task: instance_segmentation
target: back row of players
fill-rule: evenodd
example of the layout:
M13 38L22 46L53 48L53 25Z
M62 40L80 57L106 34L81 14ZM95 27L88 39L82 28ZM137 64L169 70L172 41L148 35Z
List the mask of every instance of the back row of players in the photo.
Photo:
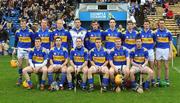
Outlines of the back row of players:
M62 72L61 79L59 83L60 88L63 88L66 77L68 81L68 88L71 89L73 88L72 77L72 72L80 73L82 70L83 74L81 86L84 90L88 81L90 91L94 89L93 82L94 82L92 74L100 72L103 73L102 86L103 84L103 90L106 90L109 83L109 77L112 87L114 87L114 76L119 70L123 73L125 78L123 84L128 80L130 75L131 85L134 90L138 88L135 79L134 74L138 72L147 73L149 76L148 80L145 83L145 89L148 89L150 82L153 84L159 84L161 75L161 61L164 61L165 69L165 79L167 84L169 85L169 72L168 61L172 56L172 35L165 27L165 22L161 19L158 23L158 27L156 31L152 31L150 28L150 22L147 20L144 21L144 28L139 32L135 31L132 21L127 21L127 30L124 32L119 32L116 27L116 21L112 18L109 22L110 28L105 31L99 30L99 25L97 21L91 22L92 30L88 31L81 26L81 22L78 18L74 20L75 27L68 31L63 28L63 22L61 19L57 20L57 28L53 31L49 30L47 26L47 20L43 19L41 22L41 27L35 34L30 29L26 27L26 20L20 20L21 28L16 32L15 37L15 45L18 49L17 54L18 58L19 78L17 83L18 85L22 83L22 75L24 75L28 83L28 87L30 90L33 86L28 73L35 72L42 72L42 79L40 85L41 89L44 89L46 77L48 77L48 84L50 85L53 81L53 72ZM156 53L157 67L157 81L155 81L154 72L154 65L155 55ZM22 63L23 59L27 59L27 67L22 70ZM31 51L29 48L34 44L35 41L35 45ZM47 63L49 59L50 65L47 69ZM70 66L68 66L68 58L70 58ZM17 50L13 50L13 54L15 54ZM30 51L25 51L22 49L28 49ZM148 66L148 60L150 64L150 69ZM70 50L70 53L67 51ZM154 54L154 50L156 51ZM132 66L131 68L130 63Z

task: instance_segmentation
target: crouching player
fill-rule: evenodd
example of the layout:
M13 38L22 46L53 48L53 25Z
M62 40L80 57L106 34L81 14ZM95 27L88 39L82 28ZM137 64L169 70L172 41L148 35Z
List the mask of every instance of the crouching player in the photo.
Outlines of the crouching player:
M144 89L149 89L150 79L152 82L153 83L154 83L154 79L152 79L153 77L153 73L152 69L147 66L148 62L148 53L147 49L143 48L142 46L142 42L141 38L137 36L136 39L136 46L130 54L130 58L131 60L132 66L130 70L130 74L131 82L132 89L136 91L138 88L138 86L135 80L135 74L139 72L141 73L148 74L148 78L146 82L145 80L144 86Z
M88 59L88 51L85 47L84 49L82 38L78 37L76 40L76 48L73 48L70 53L70 62L71 66L69 68L68 66L67 73L68 87L70 91L73 87L72 80L72 75L71 73L75 72L76 77L77 76L79 72L83 72L82 82L81 84L82 90L85 90L86 89L87 73L88 69L87 65Z
M49 57L50 61L50 65L48 69L48 85L50 85L52 84L53 80L53 72L60 72L62 73L61 77L61 81L59 83L60 88L63 89L63 86L66 79L66 75L67 65L66 67L68 60L68 53L67 49L61 46L62 40L60 37L57 37L55 40L55 47L50 50ZM49 88L47 89L51 90L51 86L49 86Z
M112 90L116 89L115 88L114 79L114 74L122 73L124 75L124 79L122 84L121 86L123 90L124 88L126 79L127 80L129 76L129 69L130 61L128 53L129 52L125 50L121 45L122 42L120 38L117 38L115 41L115 47L112 49L111 50L109 58L110 64L111 67L109 71L110 71L110 77L112 85Z
M45 50L42 46L41 48L41 38L37 37L35 40L35 47L33 48L32 49L29 54L29 62L30 66L25 67L23 70L23 74L28 84L28 87L26 88L31 89L33 87L32 82L30 79L28 72L29 73L34 73L32 72L37 73L42 72L42 78L40 86L41 91L42 90L44 90L46 77L47 75L47 69L46 65L47 63L47 59L46 48Z
M89 56L90 54L90 58L91 66L89 70L88 68L88 79L89 87L89 91L93 91L94 89L94 85L93 87L94 80L92 74L97 73L102 73L103 75L102 83L102 87L103 91L107 91L107 87L109 82L109 71L107 67L108 62L109 58L108 54L106 49L101 46L102 44L101 38L96 38L95 42L96 46L96 47L91 50Z

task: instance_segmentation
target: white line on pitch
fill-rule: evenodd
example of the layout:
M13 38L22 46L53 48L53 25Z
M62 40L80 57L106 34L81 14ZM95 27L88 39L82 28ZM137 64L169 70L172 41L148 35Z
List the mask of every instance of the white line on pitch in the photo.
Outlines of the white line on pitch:
M173 69L177 71L179 74L180 72L180 71L177 67L173 67Z

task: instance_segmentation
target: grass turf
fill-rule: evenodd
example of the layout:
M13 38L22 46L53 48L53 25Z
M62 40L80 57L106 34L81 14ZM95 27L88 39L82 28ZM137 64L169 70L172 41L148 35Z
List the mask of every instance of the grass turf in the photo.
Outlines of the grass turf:
M84 92L78 89L76 94L72 89L72 91L64 90L65 91L50 92L46 90L47 91L42 91L35 89L31 90L27 90L22 87L18 87L15 85L17 78L17 69L14 69L10 67L9 62L11 58L8 56L0 56L0 103L51 103L102 103L111 103L109 102L118 103L147 103L180 103L180 101L177 100L180 96L180 74L176 71L174 69L170 68L170 83L171 83L170 87L160 88L151 88L151 90L150 91L146 91L142 94L138 94L130 90L121 92L119 93L114 93L110 91L109 91L105 93L101 94L97 87L94 92L88 93L89 92ZM178 69L180 70L180 64L179 66L180 61L180 57L177 57L174 61L174 66ZM96 84L98 84L98 78L96 78ZM171 68L171 63L170 66Z

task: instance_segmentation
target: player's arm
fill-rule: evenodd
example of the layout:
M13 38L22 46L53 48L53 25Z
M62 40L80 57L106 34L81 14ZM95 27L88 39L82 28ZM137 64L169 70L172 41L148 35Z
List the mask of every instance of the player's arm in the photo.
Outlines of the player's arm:
M74 69L76 67L73 61L74 51L75 50L71 50L70 55L70 64Z
M128 68L130 68L130 58L128 53L129 52L125 50L126 62L127 69Z
M88 50L86 48L84 52L84 57L85 61L81 67L84 68L86 65L87 67L88 59Z
M111 51L109 57L109 62L111 67L114 68L115 68L115 66L113 62L113 53L114 55L113 51Z
M102 67L107 66L109 59L109 55L106 50L106 61L105 62L102 66Z
M30 51L29 54L29 60L28 60L31 67L34 69L35 67L32 61L33 53L33 51Z
M133 61L134 55L135 55L133 51L130 53L130 60L132 65L138 67L139 67L141 66Z
M116 68L115 65L114 65L112 60L109 60L110 65L112 68Z

